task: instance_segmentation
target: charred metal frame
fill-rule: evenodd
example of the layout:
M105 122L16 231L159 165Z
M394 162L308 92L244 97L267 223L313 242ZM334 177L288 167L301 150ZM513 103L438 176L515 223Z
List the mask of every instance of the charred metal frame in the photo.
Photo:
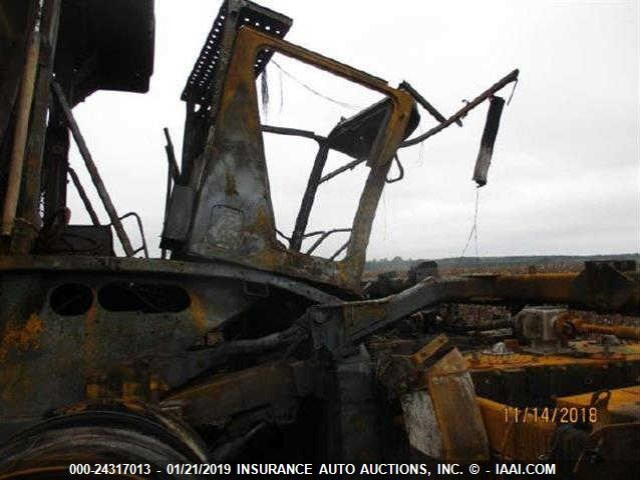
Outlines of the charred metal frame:
M183 252L189 256L221 259L331 285L357 293L360 289L359 279L364 265L366 249L376 208L396 149L403 139L414 103L412 97L406 92L389 87L385 81L323 56L243 25L238 31L232 56L204 155L201 170L192 172L190 176L198 181L190 183L196 191L193 219ZM303 231L322 170L326 147L320 147L292 239L292 249L281 248L276 239L275 223L269 190L254 76L256 61L261 51L281 53L383 94L391 100L392 106L374 144L368 162L372 170L364 187L352 228L344 260L334 261L300 254L296 250L304 235ZM215 209L219 210L220 216L214 216Z
M638 273L622 273L609 264L592 263L582 273L535 274L521 275L479 275L464 277L427 278L414 286L399 293L385 298L358 302L349 302L339 305L323 305L313 309L311 327L316 347L328 349L338 355L348 355L355 346L371 335L419 310L442 303L514 304L523 305L533 302L566 305L587 310L625 312L636 316L640 308L640 294ZM605 296L601 292L615 288L616 293Z

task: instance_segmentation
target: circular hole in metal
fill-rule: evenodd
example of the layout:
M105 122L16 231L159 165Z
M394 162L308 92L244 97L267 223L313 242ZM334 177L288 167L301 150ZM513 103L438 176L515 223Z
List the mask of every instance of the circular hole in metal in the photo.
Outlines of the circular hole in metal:
M51 293L49 301L51 309L60 316L68 316L83 315L89 310L93 303L93 292L88 286L76 283L68 283L56 287Z
M105 310L117 312L132 311L144 313L178 313L188 308L191 302L189 294L182 288L175 285L129 282L113 282L101 287L98 293L98 301Z

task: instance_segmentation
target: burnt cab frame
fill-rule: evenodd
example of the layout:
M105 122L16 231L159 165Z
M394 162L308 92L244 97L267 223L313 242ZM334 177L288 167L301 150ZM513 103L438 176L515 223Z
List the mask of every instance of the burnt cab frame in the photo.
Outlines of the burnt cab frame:
M177 256L222 260L358 292L373 220L392 160L400 143L406 138L410 119L415 123L415 102L408 92L390 87L384 80L245 25L238 28L226 74L217 81L224 81L219 97L215 102L215 115L209 129L201 157L192 169L187 188L191 193L192 209L181 209L182 222L188 216L188 225L184 226L184 241ZM334 129L336 139L339 132L348 132L350 124L357 131L368 131L367 162L370 168L351 229L351 234L343 260L321 258L286 247L278 241L263 142L255 77L258 60L266 55L277 52L338 76L384 95L386 100L362 112L366 118L373 117L375 122L364 122L361 128L355 128L361 119L348 120ZM171 223L172 212L180 210L171 206L167 223Z

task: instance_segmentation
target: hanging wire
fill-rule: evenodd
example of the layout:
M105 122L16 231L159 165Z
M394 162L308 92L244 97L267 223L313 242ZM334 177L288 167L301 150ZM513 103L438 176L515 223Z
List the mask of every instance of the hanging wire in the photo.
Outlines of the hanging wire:
M337 100L326 95L316 90L287 71L274 60L272 59L270 63L274 64L282 73L315 95L333 103L348 109L356 110L360 110L363 108L358 106Z
M278 69L278 77L279 89L280 97L279 110L278 115L282 114L283 106L284 102L284 98L283 81L282 70Z
M477 187L476 190L475 205L474 218L472 227L470 231L464 248L459 258L463 258L473 238L475 242L475 249L476 259L478 256L478 248L477 225L478 216L479 200L479 194L480 188Z
M267 68L264 68L261 75L261 103L263 114L266 120L268 115L269 105L269 92L267 72Z

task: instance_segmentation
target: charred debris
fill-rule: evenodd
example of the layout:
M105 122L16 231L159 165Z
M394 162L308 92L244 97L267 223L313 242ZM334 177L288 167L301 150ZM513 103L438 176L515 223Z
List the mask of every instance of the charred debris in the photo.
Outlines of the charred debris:
M373 219L385 184L404 176L397 150L423 142L488 102L488 114L472 179L484 186L505 101L498 94L518 80L515 69L448 118L407 82L393 88L384 80L284 40L293 20L247 0L225 0L182 91L186 114L182 153L176 154L167 131L167 190L160 258L149 258L141 218L134 212L118 213L73 113L73 107L99 89L146 93L153 68L154 24L153 1L4 0L0 5L0 196L2 203L2 253L0 263L0 478L56 478L70 463L198 463L246 460L389 461L430 458L446 461L551 460L578 478L613 478L638 458L639 413L637 407L640 352L637 327L595 324L575 311L611 312L639 315L638 269L634 262L592 261L579 272L444 276L433 262L420 264L399 284L362 282L363 267ZM336 124L326 137L307 130L261 124L256 81L276 52L384 95L383 100ZM264 135L299 136L316 143L317 151L292 232L276 230L263 144ZM318 188L363 163L369 172L352 225L319 231L307 230ZM463 304L506 306L509 314L485 328L457 329L451 312ZM67 158L71 140L76 143L109 220L103 224ZM68 178L78 191L93 224L69 225ZM326 257L313 255L320 244L336 233L349 237L337 251ZM563 408L572 413L568 421L534 421L528 416ZM334 171L325 168L330 149L348 155L353 160ZM411 137L422 117L426 113L436 125L421 135ZM128 232L138 228L143 242L134 246ZM114 234L126 255L114 255ZM389 178L393 163L401 174ZM410 325L411 335L403 335L402 325ZM157 478L140 471L138 478Z

